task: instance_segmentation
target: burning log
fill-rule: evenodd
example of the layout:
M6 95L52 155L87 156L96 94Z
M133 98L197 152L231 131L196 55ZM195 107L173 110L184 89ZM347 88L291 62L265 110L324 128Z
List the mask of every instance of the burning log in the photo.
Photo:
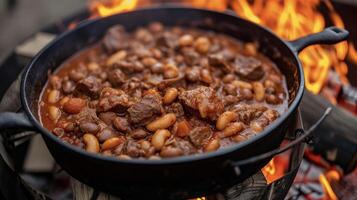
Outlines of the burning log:
M328 106L333 108L333 109L330 115L317 129L314 134L312 149L315 153L319 154L328 162L339 165L344 171L344 173L348 173L355 169L357 162L357 117L335 105L333 105L321 96L315 95L306 91L301 104L302 117L305 127L311 126L311 123L317 120Z

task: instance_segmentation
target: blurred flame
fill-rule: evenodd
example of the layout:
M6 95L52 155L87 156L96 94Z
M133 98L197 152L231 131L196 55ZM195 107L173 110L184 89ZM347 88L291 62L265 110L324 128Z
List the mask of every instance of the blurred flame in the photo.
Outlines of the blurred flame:
M90 4L90 11L91 9L92 13L95 13L101 17L104 17L116 14L121 12L128 11L132 10L136 8L138 3L138 0L92 0Z
M332 188L330 183L333 181L339 181L341 177L341 176L338 171L334 170L330 170L324 174L320 174L319 179L320 182L325 192L325 196L324 200L338 200L338 198L334 192Z
M191 6L196 7L205 8L214 10L223 11L227 9L228 4L228 0L185 0L184 2L191 5Z
M284 176L284 173L286 169L288 166L288 162L284 156L277 156L270 160L268 164L261 169L263 170L261 170L268 184L277 180Z
M267 26L284 39L293 40L303 36L321 31L325 28L325 20L323 14L318 10L318 6L325 5L329 12L330 19L335 26L344 28L344 24L341 18L332 6L331 2L327 0L323 1L317 0L287 0L283 1L273 0L257 0L253 1L245 0L236 0L232 2L232 7L238 15L261 25ZM306 48L299 56L303 64L307 89L314 93L318 93L324 85L330 68L333 68L339 75L342 82L346 84L349 80L345 77L348 72L348 67L344 61L347 56L349 45L346 41L333 46L328 46L316 45ZM349 54L351 58L357 61L357 53L352 49Z

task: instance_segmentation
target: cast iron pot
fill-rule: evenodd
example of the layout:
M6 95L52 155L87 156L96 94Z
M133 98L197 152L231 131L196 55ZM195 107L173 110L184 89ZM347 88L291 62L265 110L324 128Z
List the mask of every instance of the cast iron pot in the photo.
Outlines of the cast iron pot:
M72 176L82 182L97 189L116 195L134 198L139 197L161 199L170 199L185 198L214 192L239 182L257 172L267 163L269 159L260 160L240 167L238 172L234 162L270 151L279 147L288 128L293 124L296 111L302 97L304 89L303 70L297 55L304 48L313 44L333 44L346 39L348 35L347 31L334 27L328 28L321 32L290 42L284 41L270 31L258 25L230 14L200 9L172 6L164 7L148 8L120 14L83 23L76 28L63 34L44 48L33 60L24 72L21 85L21 99L24 113L0 113L0 128L23 128L34 129L40 132L57 163ZM42 126L39 121L38 108L38 100L42 90L47 81L47 71L53 71L64 61L78 51L100 40L107 29L113 25L121 24L129 31L154 21L159 21L166 25L176 25L200 28L227 34L245 41L256 41L261 45L259 50L275 62L286 78L289 94L289 109L279 118L258 135L244 142L210 153L159 160L121 160L96 154L92 154L63 142Z

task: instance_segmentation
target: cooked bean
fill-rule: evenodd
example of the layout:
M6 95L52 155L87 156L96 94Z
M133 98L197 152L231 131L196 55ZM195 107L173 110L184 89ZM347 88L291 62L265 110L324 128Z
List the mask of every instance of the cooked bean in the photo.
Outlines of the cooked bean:
M160 155L160 156L165 158L166 157L175 157L183 155L183 150L177 147L174 147L169 146L165 147L161 150Z
M177 136L182 137L183 137L187 136L191 129L191 127L189 123L189 121L188 123L185 119L177 123L177 133L176 131Z
M87 67L89 71L92 71L93 72L99 69L100 67L98 63L94 62L89 62L91 63L88 63Z
M62 98L59 102L59 103L62 107L67 101L68 103L68 101L70 98L66 96Z
M239 80L235 80L231 83L237 87L247 89L253 89L253 86L248 82L243 81Z
M164 68L164 78L168 79L175 78L179 75L179 72L176 66L172 65L166 65Z
M86 74L82 71L72 70L69 72L69 78L74 81L76 82L84 78L85 78Z
M145 140L141 141L140 144L142 149L147 151L147 149L148 151L151 146L151 143Z
M49 106L48 108L49 116L51 120L56 121L58 120L61 114L61 113L60 109L55 106Z
M169 113L155 120L147 125L146 128L151 131L155 131L159 129L165 129L169 127L175 123L176 122L176 118L175 114L171 113Z
M265 128L269 123L269 119L266 118L266 117L262 117L257 120L250 123L250 127L256 132L260 132L264 130L264 126Z
M132 158L130 156L122 154L122 155L117 156L118 159L127 160L131 160Z
M51 103L55 103L59 100L60 92L57 90L51 90L48 95L48 102Z
M96 123L88 121L81 121L79 124L79 126L82 132L85 133L89 133L93 134L97 133L100 129L100 128Z
M194 40L193 36L189 34L186 34L184 35L179 38L179 45L182 46L189 46L193 44L193 40Z
M229 83L233 81L234 81L235 77L236 79L235 75L231 74L227 74L229 75L224 76L222 80L224 83Z
M169 131L166 129L158 129L154 134L151 139L151 143L156 150L162 150L160 149L164 146L165 142L171 135L170 131Z
M107 127L108 128L105 128L98 133L97 135L100 142L104 142L106 140L115 136L115 135L112 129L111 129Z
M151 66L151 71L154 73L160 74L164 72L164 65L162 63L158 62L157 63Z
M255 44L253 43L246 43L244 47L246 51L249 55L254 56L257 54L257 48Z
M144 65L144 66L149 67L150 67L154 66L157 62L158 61L154 58L150 57L147 57L143 59L142 62Z
M203 69L200 71L201 81L202 81L208 84L212 83L213 81L213 79L211 74L209 70L207 69Z
M86 151L93 153L98 153L100 149L98 140L94 135L90 134L84 134L83 137L83 141L86 146L85 147Z
M163 98L163 103L165 104L169 104L171 103L177 98L178 94L178 90L175 88L169 88L166 92Z
M208 152L217 151L215 150L219 149L220 145L220 139L216 138L212 140L208 142L208 143L205 147L205 151Z
M103 144L102 145L102 150L106 150L111 149L115 147L124 142L125 141L121 138L117 137L115 137L105 140Z
M74 91L75 87L74 82L69 80L64 80L66 81L63 81L62 85L62 89L65 94L69 94Z
M223 113L222 113L217 120L216 124L216 128L219 130L222 130L226 128L229 123L236 120L238 116L237 113L231 111L227 111Z
M121 50L113 54L107 59L106 64L108 66L114 65L113 64L118 62L122 60L127 56L127 52L125 50Z
M53 89L60 89L61 87L61 80L58 76L54 75L52 75L51 77L50 75L49 82Z
M152 160L161 160L161 157L154 155L152 156L151 156L147 159Z
M264 100L265 93L265 89L262 83L258 82L254 82L253 85L254 96L255 100L260 101Z
M86 101L80 98L70 98L63 106L63 110L68 113L71 114L78 114L82 109L85 106L86 102Z
M246 136L242 135L237 135L232 137L233 141L238 142L236 143L242 142L248 139Z
M203 54L208 52L210 48L211 45L209 39L206 37L200 37L195 40L194 45L196 51Z
M235 122L230 124L225 128L223 129L222 133L223 135L221 136L225 137L229 137L234 135L242 131L244 127L243 124L244 123L239 122Z
M276 86L274 82L268 79L264 81L264 84L265 88L275 88L275 86Z
M280 99L276 96L273 94L267 94L266 96L265 94L265 99L267 103L272 104L278 104L280 103Z

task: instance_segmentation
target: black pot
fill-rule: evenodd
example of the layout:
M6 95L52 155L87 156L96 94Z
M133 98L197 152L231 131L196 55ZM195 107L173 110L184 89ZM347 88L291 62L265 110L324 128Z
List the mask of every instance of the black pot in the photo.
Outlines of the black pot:
M238 174L233 162L261 154L279 147L289 126L293 124L293 118L302 97L304 89L303 69L297 57L297 53L309 45L320 43L331 44L347 39L348 31L335 27L327 28L323 32L311 35L292 42L286 42L267 29L231 14L199 9L180 7L158 7L133 11L82 23L76 28L63 34L41 51L33 60L24 73L21 86L21 99L24 113L0 113L0 128L19 127L31 128L40 132L56 162L73 177L88 185L109 193L129 197L137 197L171 199L184 198L213 192L241 181L255 173L267 163L269 159L265 159L251 164L240 166ZM41 92L47 80L47 71L53 71L65 60L76 52L100 40L107 29L116 24L121 24L129 31L154 21L159 21L166 25L192 26L219 32L227 34L245 41L257 41L260 45L260 51L276 63L286 78L289 94L289 109L279 118L258 135L244 142L214 152L161 160L122 160L89 153L63 142L43 127L39 121L38 108L38 100Z

